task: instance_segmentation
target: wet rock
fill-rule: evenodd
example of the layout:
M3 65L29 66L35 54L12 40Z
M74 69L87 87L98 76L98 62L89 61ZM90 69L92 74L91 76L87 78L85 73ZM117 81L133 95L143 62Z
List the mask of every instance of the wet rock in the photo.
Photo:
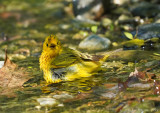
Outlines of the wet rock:
M63 93L59 95L53 95L53 98L62 100L67 99L72 99L73 97L73 96L66 93Z
M99 25L99 22L97 21L92 20L84 18L85 17L80 17L80 19L74 18L72 21L73 26L78 29L82 30L89 31L91 26L95 25Z
M12 60L16 58L21 59L25 59L26 57L26 55L18 54L10 54L10 59Z
M94 50L99 50L108 49L111 43L111 41L107 38L101 37L97 35L90 35L90 36L86 38L80 42L79 47L80 49L84 49L91 50L91 51Z
M154 105L155 105L153 101L145 101L141 102L137 101L131 101L133 102L128 102L127 105L126 103L124 107L120 109L119 113L150 113L156 111L156 109Z
M151 88L153 85L154 84L147 84L139 83L136 83L129 85L129 87L134 88L147 89Z
M154 22L156 23L160 23L160 19L158 19Z
M128 14L130 15L131 13L129 10L123 7L117 7L117 8L112 10L112 13L117 15Z
M74 35L73 36L72 38L77 40L82 39L84 39L87 35L88 37L88 32L84 31L80 31Z
M111 99L116 97L117 94L112 92L109 92L105 93L101 94L101 95L103 98L107 98Z
M102 26L107 27L112 24L112 20L108 18L103 18L101 21Z
M134 18L130 16L132 14L121 14L117 20L115 21L115 25L118 25L122 28L126 30L128 30L132 29L133 31L133 29L138 23L138 21Z
M58 104L58 107L64 107L64 104Z
M111 6L108 4L110 4L110 0L105 1L107 0L73 0L73 7L74 15L79 19L81 19L83 17L87 19L91 19L92 20L100 18L100 17L104 12L106 10ZM108 6L107 9L106 9L106 5ZM105 7L103 7L104 5Z
M16 54L21 54L26 56L30 56L30 50L28 49L22 48L17 50L13 53Z
M155 23L160 23L160 12L154 19Z
M134 16L147 17L155 17L160 11L160 6L159 5L146 2L142 2L136 6L135 7L131 9L131 11Z
M134 37L135 36L137 32L138 34L137 35L138 38L140 39L147 40L145 39L150 39L155 37L160 38L160 29L159 31L160 27L160 23L153 23L151 24L146 24L138 27L138 32L136 30L131 32L131 33Z
M64 30L71 28L72 27L68 24L60 24L59 27Z
M123 14L119 16L118 20L121 21L127 20L131 18L127 15Z
M37 101L39 102L41 106L52 106L57 104L57 103L56 99L44 97L45 98L38 98Z
M127 0L113 0L113 3L118 5L122 5L127 2L129 1Z

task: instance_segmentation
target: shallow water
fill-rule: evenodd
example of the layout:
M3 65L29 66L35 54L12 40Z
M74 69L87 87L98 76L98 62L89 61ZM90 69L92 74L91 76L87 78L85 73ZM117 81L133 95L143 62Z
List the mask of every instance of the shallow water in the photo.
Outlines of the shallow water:
M43 78L43 75L39 68L39 57L42 49L42 45L45 37L53 33L57 35L62 42L62 45L76 49L81 39L72 39L73 35L81 30L87 29L93 24L77 23L74 21L72 16L67 13L67 8L70 8L70 1L42 0L37 2L36 0L23 1L19 0L16 1L8 0L6 1L0 1L1 5L0 10L1 14L0 25L1 23L0 29L2 35L0 39L0 60L4 61L5 52L4 51L7 46L8 50L8 55L10 59L20 67L24 67L30 78L27 82L24 83L22 88L18 89L13 89L15 93L4 95L0 95L0 113L47 113L57 112L70 113L70 112L77 113L88 113L127 112L158 112L160 108L159 85L159 77L160 73L159 68L159 56L154 54L159 51L146 51L136 50L119 53L110 57L104 64L104 69L96 74L90 77L78 79L73 81L63 82L55 84L47 84ZM135 71L135 67L138 67L138 71L141 72L141 77L129 77L130 73ZM108 32L115 36L120 37L120 31L111 31ZM96 51L88 51L88 53L99 53ZM3 92L4 88L0 88L0 92ZM156 75L156 77L152 77L152 73ZM119 39L119 43L123 40ZM109 49L117 49L117 47ZM114 34L114 32L119 32ZM115 38L114 41L118 39ZM121 55L125 54L125 56Z

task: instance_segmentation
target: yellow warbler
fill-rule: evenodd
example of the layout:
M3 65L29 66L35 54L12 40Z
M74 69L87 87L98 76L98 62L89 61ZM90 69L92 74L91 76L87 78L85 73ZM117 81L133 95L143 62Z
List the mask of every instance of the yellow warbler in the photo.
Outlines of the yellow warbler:
M43 50L39 60L40 62L40 69L43 70L44 75L44 79L48 82L46 83L57 83L63 81L71 81L77 78L84 77L88 77L95 73L100 69L103 62L108 56L108 55L103 56L101 55L94 55L92 56L83 54L75 50L68 48L62 47L60 42L56 36L55 35L51 35L47 37L46 37L45 41L43 45Z

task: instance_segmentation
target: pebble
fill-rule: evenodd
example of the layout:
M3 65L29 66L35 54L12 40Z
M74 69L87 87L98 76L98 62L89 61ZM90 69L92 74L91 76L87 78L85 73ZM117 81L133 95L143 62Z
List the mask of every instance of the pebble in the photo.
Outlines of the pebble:
M72 99L73 97L73 96L66 93L63 93L59 95L53 95L53 98L58 99Z
M154 85L150 84L146 84L140 83L134 83L136 84L132 84L128 86L134 88L139 88L146 89L150 88Z
M2 68L4 64L4 61L0 61L0 68Z
M89 36L80 42L79 47L81 49L83 49L92 50L90 51L95 50L101 50L108 49L111 44L111 41L107 38L101 37L97 35L91 35Z
M38 98L37 100L40 104L42 106L50 106L58 104L57 103L56 99L50 98L46 98L48 97L44 98Z
M105 27L107 27L111 25L112 24L112 20L108 18L104 18L101 20L101 24Z
M111 99L116 97L117 94L112 92L109 92L101 94L101 96L107 98Z

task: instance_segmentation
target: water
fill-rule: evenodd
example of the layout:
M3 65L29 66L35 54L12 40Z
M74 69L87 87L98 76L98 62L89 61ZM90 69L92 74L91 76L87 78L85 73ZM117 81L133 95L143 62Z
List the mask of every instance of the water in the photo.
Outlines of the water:
M9 41L3 40L3 36L0 40L0 47L3 52L7 46L8 50L8 57L21 68L23 67L28 74L26 75L31 78L22 85L24 86L17 89L15 88L5 89L5 95L0 95L0 113L48 113L56 112L71 113L69 112L78 113L97 113L128 112L152 112L159 111L159 93L158 95L159 87L159 56L152 54L158 51L129 51L120 53L108 59L108 61L104 63L104 69L91 77L81 78L73 81L63 82L55 84L47 84L43 78L43 75L39 68L39 57L42 49L42 45L45 37L53 33L57 35L62 42L63 45L68 47L76 48L81 40L82 39L72 39L72 36L79 31L91 26L90 24L78 23L73 22L72 17L66 14L67 8L70 8L70 2L64 1L47 0L35 1L24 1L18 0L16 1L9 0L1 2L0 12L2 12L0 23L1 25L1 32L8 36ZM141 76L136 78L129 78L130 73L135 71L135 67L140 67L139 72L141 72ZM112 34L120 35L120 31L112 31L111 35L116 36ZM4 90L1 86L0 90L1 94ZM156 74L157 79L151 75ZM4 59L4 53L0 59ZM152 82L156 79L156 83ZM13 89L14 92L10 93ZM90 53L95 53L94 51Z

